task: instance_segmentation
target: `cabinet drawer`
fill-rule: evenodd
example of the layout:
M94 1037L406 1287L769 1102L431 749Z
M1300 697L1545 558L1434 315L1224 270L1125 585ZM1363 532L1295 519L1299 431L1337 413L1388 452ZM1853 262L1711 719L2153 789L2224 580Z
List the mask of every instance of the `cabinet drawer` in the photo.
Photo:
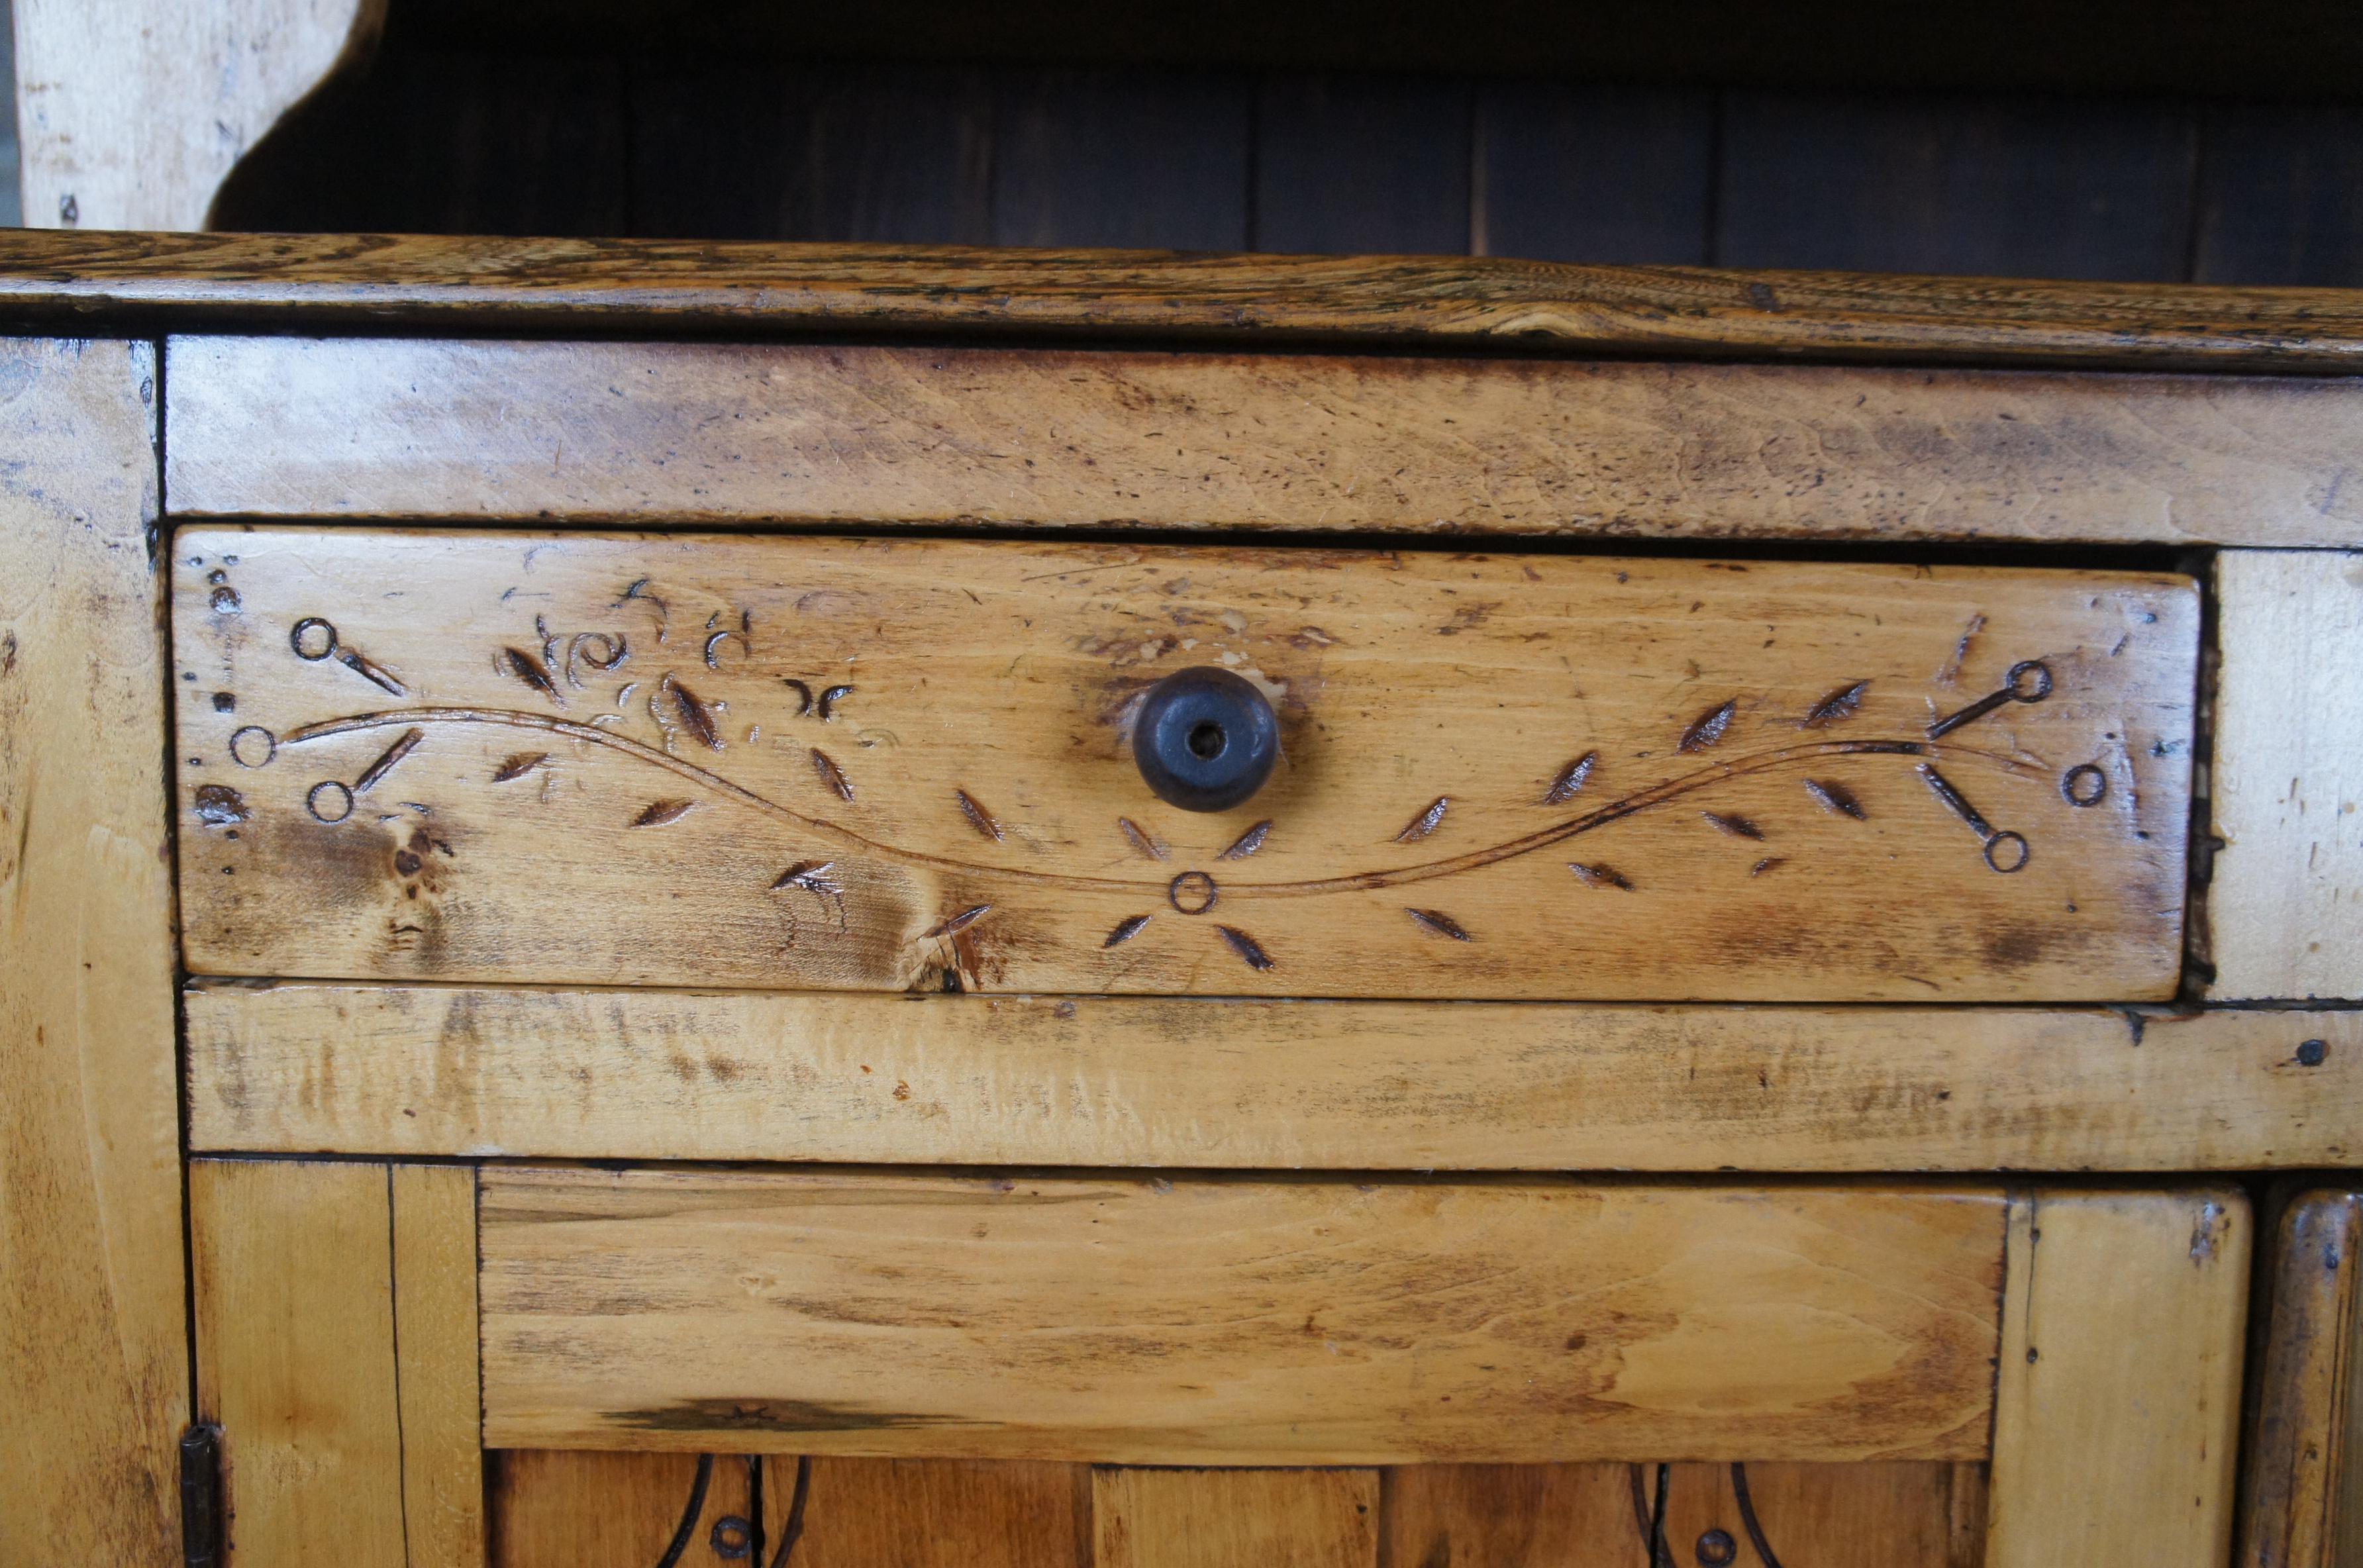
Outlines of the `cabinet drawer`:
M216 975L838 988L1567 999L2135 999L2171 994L2180 956L2198 602L2188 579L2142 574L1824 564L832 539L207 528L180 534L175 564L183 902L190 967ZM1246 802L1211 813L1167 806L1136 767L1133 722L1161 679L1190 667L1234 672L1277 719L1279 763Z

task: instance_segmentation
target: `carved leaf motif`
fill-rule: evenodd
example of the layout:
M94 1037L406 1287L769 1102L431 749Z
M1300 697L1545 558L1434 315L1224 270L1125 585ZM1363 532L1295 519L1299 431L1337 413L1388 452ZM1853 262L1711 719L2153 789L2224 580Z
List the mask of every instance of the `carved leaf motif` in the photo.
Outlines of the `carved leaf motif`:
M855 689L850 685L838 685L826 689L818 700L817 717L824 722L832 720L836 715L835 705L852 694Z
M1164 848L1130 819L1120 816L1117 820L1117 826L1133 847L1149 860L1162 861L1168 858Z
M1547 791L1543 803L1553 805L1560 804L1574 797L1584 786L1598 761L1598 752L1591 751L1568 764L1556 778Z
M684 799L660 799L650 803L629 825L638 827L665 825L678 820L693 809L693 802Z
M788 867L771 885L771 890L800 889L825 896L833 896L842 892L842 886L826 875L834 867L831 861L800 861Z
M1256 940L1242 930L1229 925L1217 925L1217 931L1235 954L1251 967L1260 971L1268 971L1275 966L1274 962Z
M1417 908L1406 908L1405 912L1423 928L1457 941L1469 942L1473 940L1470 933L1452 918L1439 911Z
M1782 857L1765 857L1755 863L1750 872L1751 878L1758 877L1784 864L1786 860Z
M1138 934L1151 922L1152 916L1142 914L1125 917L1110 931L1103 944L1104 949L1115 947L1127 942Z
M660 682L659 695L670 703L681 724L696 740L715 751L723 750L724 742L711 710L695 693L668 673Z
M1569 863L1569 868L1586 887L1605 888L1632 891L1635 885L1623 874L1603 864L1592 864Z
M1807 779L1803 782L1806 792L1826 811L1859 821L1867 821L1867 812L1850 790L1836 781Z
M923 933L923 940L948 937L970 926L991 911L991 904L982 904L971 907L952 915Z
M1801 723L1803 728L1820 728L1851 718L1858 710L1869 682L1865 679L1833 690L1813 704Z
M1230 861L1243 860L1253 855L1262 846L1273 825L1272 822L1267 819L1253 825L1219 856L1220 859Z
M1703 819L1721 832L1735 836L1751 840L1762 840L1765 835L1763 830L1754 822L1745 816L1707 812L1701 813Z
M818 748L811 748L810 756L815 770L823 784L849 804L854 799L854 790L836 763Z
M955 792L958 802L965 818L979 834L997 843L1004 842L1004 832L997 821L971 796L964 790L956 789Z
M1438 797L1412 820L1395 837L1395 842L1402 843L1416 842L1431 834L1445 819L1449 806L1449 797Z
M547 760L549 754L545 752L522 752L512 755L504 760L492 776L493 782L507 782L524 776Z
M1723 738L1736 712L1736 698L1703 713L1685 730L1678 744L1678 751L1684 754L1694 754L1712 747Z
M506 671L557 706L565 707L565 701L548 668L532 654L514 646L504 646L501 658Z

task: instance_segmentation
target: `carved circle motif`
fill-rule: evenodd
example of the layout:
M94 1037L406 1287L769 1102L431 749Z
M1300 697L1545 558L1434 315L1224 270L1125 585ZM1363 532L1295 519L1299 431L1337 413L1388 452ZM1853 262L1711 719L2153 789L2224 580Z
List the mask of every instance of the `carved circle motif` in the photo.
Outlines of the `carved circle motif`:
M2031 850L2025 838L2016 832L2005 830L1995 834L1984 842L1983 856L1990 868L1998 873L2010 874L2023 869L2031 856Z
M229 742L229 750L235 761L249 768L259 768L268 764L275 756L277 743L275 735L269 729L257 725L247 725L233 733Z
M2013 665L2007 673L2007 685L2012 700L2023 703L2038 702L2047 698L2053 689L2053 677L2047 665L2038 660L2028 660Z
M1201 915L1212 909L1218 900L1218 889L1213 878L1204 871L1189 870L1175 877L1169 888L1169 899L1176 911L1188 915Z
M332 624L322 618L315 616L298 621L291 630L290 642L293 651L301 658L313 662L324 660L335 653L338 645L337 630Z
M306 807L315 819L325 823L340 823L350 816L353 807L353 799L350 790L339 781L325 780L313 786L306 795Z
M2073 767L2063 776L2060 787L2063 797L2074 807L2090 807L2099 804L2107 792L2107 776L2101 767L2091 763Z

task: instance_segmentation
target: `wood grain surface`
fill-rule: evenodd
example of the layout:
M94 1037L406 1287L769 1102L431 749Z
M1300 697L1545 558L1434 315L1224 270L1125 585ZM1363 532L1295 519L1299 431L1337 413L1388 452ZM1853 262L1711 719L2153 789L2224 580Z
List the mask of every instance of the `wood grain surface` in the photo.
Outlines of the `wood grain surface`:
M754 344L516 341L177 337L170 342L170 503L177 515L937 524L1631 536L2041 540L2320 546L2363 542L2363 503L2341 480L2363 429L2363 388L2349 381L1298 355Z
M2264 1315L2261 1355L2245 1448L2243 1523L2236 1561L2242 1568L2334 1568L2363 1558L2363 1449L2356 1427L2363 1404L2357 1397L2358 1279L2363 1277L2363 1195L2350 1189L2326 1188L2295 1194L2281 1213L2256 1309Z
M1093 1475L1094 1568L1263 1568L1275 1562L1315 1568L1378 1568L1380 1474L1374 1469L1179 1470L1127 1468L1097 1470Z
M2094 1010L1250 1002L1209 999L904 998L200 981L186 993L191 1141L199 1150L434 1155L1261 1168L1748 1171L2235 1170L2339 1165L2363 1151L2363 1014L2222 1010L2185 1016Z
M2251 1234L2248 1201L2235 1188L2151 1190L2038 1189L2013 1196L2008 1274L1995 1398L1986 1568L2046 1568L2069 1561L2094 1568L2208 1568L2226 1562L2231 1546Z
M2220 602L2211 821L2219 840L2207 897L2213 975L2210 994L2227 999L2363 998L2363 554L2234 550L2218 557L2215 581Z
M186 329L195 323L249 323L268 311L281 326L508 328L578 332L971 331L1008 334L1489 346L1505 350L1957 361L2341 371L2363 356L2363 305L2353 292L1665 268L1586 267L1482 258L1213 256L1137 251L1015 251L943 247L303 234L159 236L26 231L0 235L0 319Z
M0 1502L0 1561L53 1562L60 1541L94 1562L161 1562L179 1550L176 1444L190 1413L174 1051L172 911L168 821L158 809L165 754L163 583L148 553L158 506L151 347L132 342L0 342L0 1464L11 1480Z
M294 1568L330 1561L362 1568L407 1568L403 1430L390 1243L393 1224L388 1167L381 1164L197 1160L189 1167L198 1394L203 1419L221 1426L232 1568Z
M727 536L519 536L291 528L183 530L174 546L185 952L194 971L232 975L868 988L1769 999L2136 999L2170 995L2180 970L2197 595L2181 577L2088 572ZM1283 760L1259 794L1226 812L1186 814L1152 797L1132 759L1128 728L1144 690L1178 668L1232 668L1274 701Z
M727 1568L734 1535L716 1542L713 1527L752 1509L747 1465L760 1463L766 1557L784 1544L792 1512L800 1528L786 1563L797 1568L1101 1568L1159 1551L1197 1552L1189 1562L1228 1562L1259 1536L1294 1530L1287 1551L1265 1543L1250 1564L1317 1562L1342 1550L1367 1562L1374 1516L1380 1562L1409 1568L1634 1568L1653 1531L1655 1463L1410 1464L1380 1469L1375 1509L1365 1471L1142 1471L1033 1462L764 1457L716 1453L681 1568ZM1979 1568L1987 1497L1981 1465L1933 1463L1781 1463L1670 1464L1660 1535L1677 1564L1704 1555L1744 1568L1802 1562L1836 1568ZM494 1451L496 1568L649 1568L688 1517L699 1462L686 1453Z
M420 1568L483 1568L487 1550L479 1378L475 1172L471 1166L445 1165L391 1165L391 1240L405 1536L410 1562Z
M1054 1459L1161 1463L1335 1463L1623 1457L1637 1451L1709 1458L1984 1457L2002 1263L2002 1200L1988 1192L1488 1184L999 1178L713 1170L605 1171L487 1167L482 1200L485 1433L491 1444Z

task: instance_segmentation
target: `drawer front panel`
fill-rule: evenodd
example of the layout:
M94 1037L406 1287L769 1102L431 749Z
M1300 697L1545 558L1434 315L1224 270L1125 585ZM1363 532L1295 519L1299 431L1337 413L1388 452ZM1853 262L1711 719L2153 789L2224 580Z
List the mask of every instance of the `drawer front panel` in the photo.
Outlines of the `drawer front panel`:
M174 555L186 954L198 973L502 981L1434 997L1768 999L2134 999L2170 995L2180 969L2197 604L2192 584L2173 576L1865 566L702 536L627 537L271 528L183 530ZM1245 804L1206 814L1163 805L1135 767L1129 728L1151 686L1191 666L1234 671L1276 712L1281 760Z
M1378 1463L1608 1458L1983 1459L1989 1450L2007 1208L2000 1193L1586 1186L963 1178L766 1172L486 1169L480 1201L485 1440L488 1445L927 1454L1152 1463Z

